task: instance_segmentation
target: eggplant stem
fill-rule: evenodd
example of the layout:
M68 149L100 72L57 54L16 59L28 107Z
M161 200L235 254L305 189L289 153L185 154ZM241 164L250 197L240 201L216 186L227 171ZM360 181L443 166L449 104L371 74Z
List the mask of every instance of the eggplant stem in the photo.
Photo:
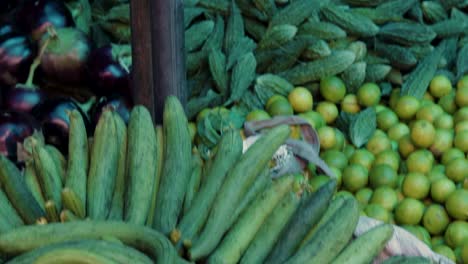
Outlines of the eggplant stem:
M95 96L93 96L88 99L88 100L83 103L77 103L84 112L88 114L91 109L97 100Z
M50 42L51 37L56 36L56 34L52 33L44 42L42 46L40 48L39 52L37 56L32 63L29 70L28 77L26 81L25 86L31 89L33 89L37 87L33 84L34 74L38 66L40 65L42 57L47 47ZM48 31L50 28L52 27L48 27Z

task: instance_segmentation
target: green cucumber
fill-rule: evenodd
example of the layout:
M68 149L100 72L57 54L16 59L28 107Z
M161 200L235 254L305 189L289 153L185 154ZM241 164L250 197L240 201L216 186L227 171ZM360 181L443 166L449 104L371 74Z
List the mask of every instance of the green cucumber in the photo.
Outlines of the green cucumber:
M260 193L267 188L272 184L272 180L270 172L270 168L268 166L258 175L257 175L250 187L243 197L241 199L237 207L232 214L228 223L229 226L232 226L241 214L257 196Z
M266 189L254 199L231 228L215 251L210 255L207 262L210 263L237 263L249 245L268 216L284 196L287 193L292 189L294 179L294 175L286 175L274 181L272 185Z
M288 259L289 257L293 255L308 232L320 219L325 212L331 199L336 187L336 181L331 180L321 187L314 193L304 193L301 199L301 203L281 233L279 238L267 258L267 262L273 264L278 263L282 263Z
M45 200L44 198L42 189L39 183L39 181L36 172L33 159L32 159L25 161L25 168L23 174L25 182L29 190L32 194L43 210L44 208Z
M189 209L193 203L192 203L200 187L202 170L203 162L197 150L196 149L193 153L191 167L191 174L187 190L184 198L183 209L183 213L185 214Z
M67 161L63 154L54 146L52 145L47 144L43 147L49 152L49 154L54 161L57 167L61 181L64 182L66 177L67 166Z
M169 95L166 99L163 112L163 133L164 144L163 166L162 171L155 209L156 210L154 218L153 227L165 234L169 234L175 227L180 214L182 210L184 196L189 181L190 171L191 149L191 139L188 126L188 122L183 107L177 97ZM152 159L153 164L155 159Z
M146 221L146 225L151 227L153 223L154 219L155 210L157 194L159 189L159 185L162 172L163 164L164 141L163 136L163 130L161 125L156 125L155 129L156 139L157 144L159 147L157 150L157 154L156 164L157 170L155 176L153 194L151 199L151 203L149 211L147 220Z
M290 132L289 126L285 125L281 125L270 130L253 144L230 171L218 192L215 200L204 228L198 240L193 245L189 252L190 258L193 260L199 259L206 256L213 251L222 238L224 234L229 228L228 224L232 213L238 205L244 195L248 190L255 178L265 167L271 159L276 151L286 140L289 136Z
M44 219L45 219L45 213L32 194L29 190L20 172L14 163L4 156L0 154L0 184L2 187L11 203L26 224L33 224Z
M330 263L350 241L359 218L359 206L357 200L353 199L347 199L339 209L332 215L330 219L319 228L314 236L300 249L290 258L285 263L285 264Z
M113 112L113 116L115 121L116 129L116 134L119 154L118 155L118 166L116 179L114 191L111 208L107 219L116 220L123 220L125 196L127 173L127 163L126 165L128 143L127 128L125 121L121 118L117 112Z
M140 105L133 108L130 115L128 129L128 133L127 168L127 190L125 196L125 203L124 218L127 222L144 225L148 216L155 185L155 177L157 170L155 162L158 148L156 140L155 128L152 119L151 115L147 109Z
M118 262L112 260L96 252L91 252L87 250L72 248L68 248L66 249L60 249L52 250L49 252L43 252L43 254L36 257L33 261L36 264L48 264L71 263L94 264L118 264Z
M8 256L15 256L35 249L53 244L80 239L100 239L103 237L114 237L126 244L148 253L152 258L156 259L161 263L186 263L179 256L169 240L162 234L150 228L138 225L117 221L103 221L88 220L84 221L77 221L62 223L53 223L45 225L33 225L21 227L0 235L0 251Z
M248 264L263 263L276 242L279 238L280 233L292 216L299 204L300 200L295 192L289 192L275 208L273 212L269 215L257 233L242 257L240 261L241 264Z
M69 143L67 176L65 182L65 186L71 189L79 198L86 211L86 188L89 163L89 157L88 138L85 125L82 116L78 110L74 110L69 113L70 124ZM79 212L72 211L76 214Z
M62 199L64 207L64 208L69 210L75 215L79 218L85 218L86 214L85 206L84 205L82 201L76 193L75 191L67 187L66 187L62 190L61 195Z
M63 222L77 221L81 220L83 220L74 214L74 213L67 209L65 209L61 211L60 216L60 221Z
M304 238L299 247L300 248L304 246L315 234L318 228L322 226L324 224L329 221L332 216L343 204L349 197L337 196L339 197L334 197L332 201L330 203L324 214L316 225L308 231L307 235Z
M0 228L0 233L2 233L9 229L11 229L24 225L24 223L20 216L19 217L18 213L13 206L2 189L0 189L0 223L1 221Z
M348 263L359 264L366 264L371 263L374 258L382 251L385 245L392 236L393 234L393 227L387 224L383 224L372 228L358 237L352 241L350 243L333 261L332 264L344 264Z
M48 200L45 204L46 219L47 219L49 223L52 222L59 222L59 216L57 212L57 208L55 202L52 200Z
M91 149L90 167L88 176L87 187L87 203L86 207L88 216L92 219L98 220L102 220L106 219L110 211L117 174L118 166L118 144L116 136L116 126L111 109L106 109L102 114L95 129L93 143Z
M50 253L57 252L57 250L68 249L74 249L85 250L92 253L97 253L106 257L119 263L136 263L149 264L154 262L147 256L141 252L131 247L113 242L103 240L83 239L76 240L53 244L38 248L18 256L12 259L7 263L12 264L32 263L40 256L46 253Z
M191 241L201 228L205 222L207 217L216 197L218 191L221 187L228 172L236 163L242 154L242 139L238 130L233 129L226 132L222 137L217 146L217 151L209 168L205 173L203 182L193 200L192 205L189 209L183 216L177 228L185 242Z
M45 200L53 200L57 206L57 210L61 210L62 206L61 201L61 190L63 186L62 181L60 169L59 170L60 165L54 157L50 153L45 147L38 144L33 147L33 153L34 163L36 170L39 182L41 186L45 196Z

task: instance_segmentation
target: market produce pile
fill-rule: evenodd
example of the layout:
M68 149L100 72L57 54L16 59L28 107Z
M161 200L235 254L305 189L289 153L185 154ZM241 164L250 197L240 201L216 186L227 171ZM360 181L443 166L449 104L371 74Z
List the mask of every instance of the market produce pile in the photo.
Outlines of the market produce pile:
M403 228L433 251L457 263L468 263L468 18L466 1L358 0L188 0L184 2L185 52L189 99L186 109L172 96L165 103L163 124L154 124L146 108L129 103L129 74L131 70L129 3L124 0L26 1L20 4L12 0L0 3L0 89L2 97L0 123L0 256L12 263L48 262L56 257L66 263L83 257L91 262L116 263L153 262L264 263L371 263L375 257L388 251L388 243ZM360 216L368 216L384 223L364 233L356 231L362 223ZM424 257L393 256L385 263L431 263Z
M359 204L352 196L338 195L333 198L336 188L336 180L330 180L313 193L308 186L297 182L294 174L287 174L273 180L270 175L270 161L274 153L289 138L290 128L285 124L267 130L244 154L241 132L235 128L224 133L209 163L203 163L199 154L192 147L188 122L182 106L176 98L171 96L165 101L163 126L155 126L147 109L141 106L134 107L131 112L128 127L117 113L109 108L101 115L94 133L92 143L88 142L86 130L81 114L76 110L69 112L71 124L68 159L63 158L53 146L45 144L39 134L26 138L24 151L31 155L26 160L25 175L6 157L0 155L0 180L2 187L0 194L1 218L0 252L6 263L31 263L34 259L41 263L59 259L64 262L83 259L100 263L152 263L151 259L164 263L184 263L183 256L191 261L205 260L209 263L310 263L346 263L350 260L368 263L381 251L394 232L391 225L379 225L350 242L359 218ZM428 259L418 258L423 263L431 263ZM410 261L412 257L398 257Z

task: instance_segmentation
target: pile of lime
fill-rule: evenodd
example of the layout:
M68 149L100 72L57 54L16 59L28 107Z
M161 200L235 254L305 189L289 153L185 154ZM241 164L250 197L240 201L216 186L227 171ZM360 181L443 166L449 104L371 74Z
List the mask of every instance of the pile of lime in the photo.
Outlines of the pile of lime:
M280 115L298 115L308 120L318 133L321 146L320 156L332 169L338 177L340 192L350 193L356 197L361 205L363 215L401 226L416 236L435 251L459 263L468 263L468 75L460 78L454 87L445 75L437 75L432 80L423 99L420 100L410 95L400 96L400 88L394 87L388 95L383 95L382 90L376 83L365 83L354 93L348 93L344 83L338 76L332 76L324 79L315 87L296 87L287 96L275 95L270 98L263 109L254 110L247 115L246 120L263 120ZM376 112L376 129L365 145L358 148L354 146L336 124L342 112L354 114L372 106ZM316 189L330 179L310 165L305 175L312 189ZM300 137L300 132L297 128L294 132L294 137Z

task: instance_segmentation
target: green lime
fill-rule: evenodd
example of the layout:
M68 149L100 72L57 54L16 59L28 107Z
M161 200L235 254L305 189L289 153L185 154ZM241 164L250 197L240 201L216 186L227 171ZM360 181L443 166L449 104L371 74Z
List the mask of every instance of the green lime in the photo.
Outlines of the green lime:
M373 192L373 190L369 188L366 187L359 190L355 193L355 197L361 205L365 205L369 204L369 202L372 196Z
M335 76L331 76L325 78L320 81L320 92L323 97L328 101L335 103L337 103L341 101L344 97L346 93L346 88L344 83L339 77Z
M419 223L422 219L424 212L424 205L421 201L411 198L407 197L400 201L395 208L395 212L394 213L395 217L395 221L399 224L408 225L415 225Z
M373 203L369 204L365 207L364 211L367 216L375 219L380 220L386 223L388 223L390 219L390 214L385 208L378 204L371 204Z
M423 223L424 227L428 230L430 234L434 235L438 235L443 234L443 233L447 227L450 222L450 219L444 207L438 204L432 204L427 207L427 208L423 216Z
M457 220L451 222L446 229L444 237L447 244L449 246L453 249L462 245L462 243L468 239L468 222L464 221Z
M440 245L435 245L432 250L436 253L437 253L446 257L454 262L456 262L456 257L454 252L451 248L444 244L438 244Z
M329 149L322 152L320 156L325 162L328 166L335 167L342 170L346 167L348 163L348 159L344 153L340 151L336 150Z
M367 185L368 181L368 173L367 169L363 166L359 164L349 164L348 166L344 168L342 175L342 179L344 188L349 191L354 193L360 189L364 188Z
M288 98L289 102L294 110L295 112L300 113L312 110L313 104L313 97L309 90L303 87L296 87L289 93Z
M357 94L359 104L368 107L377 105L380 101L381 96L381 92L380 88L377 84L373 83L365 83L360 87L359 87L356 96Z
M246 115L246 120L249 121L254 121L267 120L271 118L271 117L267 112L263 110L257 109L258 110L254 110L248 113L247 117Z
M375 189L373 193L369 203L374 204L378 204L390 212L392 212L398 202L398 198L397 194L395 190L387 186L383 186L376 189Z
M369 172L369 182L371 187L375 189L376 188L384 186L387 186L391 188L395 188L397 185L397 173L393 168L386 164L378 164L373 166Z

